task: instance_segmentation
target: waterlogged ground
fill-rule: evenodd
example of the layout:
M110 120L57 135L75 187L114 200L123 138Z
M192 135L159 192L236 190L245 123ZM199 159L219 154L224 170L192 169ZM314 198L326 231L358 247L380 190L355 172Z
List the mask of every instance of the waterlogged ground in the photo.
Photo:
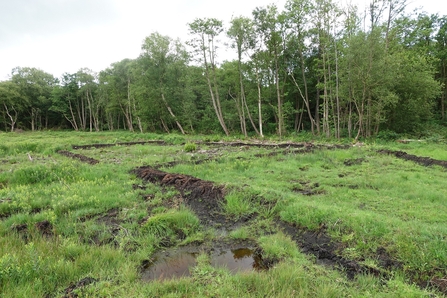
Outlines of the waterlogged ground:
M96 133L49 133L0 134L0 257L0 291L4 297L137 297L144 296L193 297L197 296L340 297L436 297L447 293L447 218L446 159L441 144L415 142L380 144L331 144L308 140L268 141L153 135Z

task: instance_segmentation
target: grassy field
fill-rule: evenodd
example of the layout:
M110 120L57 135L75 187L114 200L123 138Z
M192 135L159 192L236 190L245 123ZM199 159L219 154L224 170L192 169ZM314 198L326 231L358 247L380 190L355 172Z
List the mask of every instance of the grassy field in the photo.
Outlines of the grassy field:
M418 141L407 143L366 143L361 146L347 144L327 144L317 141L302 143L296 137L289 146L272 146L274 141L243 140L205 136L164 135L127 133L26 132L17 134L0 132L0 297L329 297L435 297L447 294L447 205L446 168L439 166L427 167L377 151L387 149L447 161L446 144ZM143 280L142 272L157 254L197 246L197 260L188 277L165 280ZM211 266L212 252L217 243L245 243L256 249L268 265L266 269L234 273L222 267ZM141 177L135 169L146 165L154 176ZM73 149L72 145L87 145L110 144L82 149ZM95 161L92 165L80 159L81 155ZM69 152L72 156L61 154L60 150ZM214 197L208 194L210 184ZM132 145L128 142L148 142Z

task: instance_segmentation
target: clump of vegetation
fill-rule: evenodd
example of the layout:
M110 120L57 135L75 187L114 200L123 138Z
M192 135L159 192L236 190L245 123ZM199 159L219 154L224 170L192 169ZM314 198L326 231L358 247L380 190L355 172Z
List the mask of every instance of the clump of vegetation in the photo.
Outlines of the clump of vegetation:
M197 150L197 145L194 143L186 143L184 146L184 151L187 152L193 152Z
M166 212L167 213L160 213L156 214L148 219L146 223L143 225L143 229L149 233L161 238L176 235L176 234L182 238L191 234L196 231L199 226L199 220L191 211L186 209L182 209L182 210Z
M236 190L235 190L225 196L226 203L224 205L224 209L228 215L238 218L239 218L245 215L250 215L248 214L253 213L254 209L249 199L250 198L245 197L244 193Z

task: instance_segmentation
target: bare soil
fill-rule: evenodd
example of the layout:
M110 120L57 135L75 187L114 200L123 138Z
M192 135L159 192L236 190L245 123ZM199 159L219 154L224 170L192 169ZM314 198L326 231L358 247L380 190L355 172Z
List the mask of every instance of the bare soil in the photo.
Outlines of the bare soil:
M110 147L119 146L127 146L138 145L153 144L166 145L166 142L165 142L161 140L150 140L146 141L142 141L128 142L123 142L108 144L98 144L78 145L72 145L73 150L84 149L94 149Z
M429 157L423 157L410 154L407 153L403 151L395 151L391 150L383 149L382 150L378 150L378 153L392 155L396 156L395 157L414 162L424 166L428 166L437 165L442 167L447 168L447 161L443 160L439 160L433 159Z
M75 290L79 290L85 287L98 281L97 279L90 277L86 277L73 284L72 284L64 290L64 295L61 297L66 298L74 298L79 297L77 293L75 293Z
M45 221L37 222L35 225L36 230L40 232L43 236L49 237L53 236L53 225L47 220L43 220Z
M82 162L92 165L99 163L99 161L93 158L88 157L84 155L78 154L63 150L59 150L61 151L56 152L64 156L79 160Z
M315 256L318 262L324 264L339 268L346 272L348 278L353 278L358 274L362 274L366 273L384 277L386 276L386 270L402 266L396 261L392 260L391 256L383 249L377 252L377 258L383 270L365 266L354 260L349 260L342 257L341 252L343 248L342 244L334 242L325 231L326 227L323 223L318 231L312 231L283 221L278 218L276 221L279 229L283 230L287 234L294 240L304 253L311 254ZM155 183L165 186L172 186L179 190L185 198L185 203L194 211L205 226L215 226L228 221L222 213L221 205L225 195L224 187L216 185L212 182L203 180L188 175L167 173L147 166L138 168L133 171L137 176L146 182ZM227 228L235 227L235 222L226 225ZM306 194L314 194L310 188ZM245 221L249 221L253 218L246 218ZM314 187L318 187L318 184L313 184ZM269 261L273 264L274 260Z

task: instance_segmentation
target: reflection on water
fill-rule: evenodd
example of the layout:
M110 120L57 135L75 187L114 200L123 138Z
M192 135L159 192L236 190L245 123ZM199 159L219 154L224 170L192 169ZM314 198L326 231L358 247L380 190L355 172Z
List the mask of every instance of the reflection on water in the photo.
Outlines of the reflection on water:
M142 274L142 280L146 281L157 280L163 280L190 276L190 268L194 267L197 263L196 261L197 253L183 252L179 252L171 256L164 257L155 261L153 265L148 267ZM253 250L246 248L240 248L242 249L228 250L220 250L211 254L210 258L212 266L217 267L223 267L234 273L262 269L261 255L254 254Z
M177 277L185 277L190 276L189 268L196 266L196 254L182 252L170 257L166 257L161 260L157 260L153 265L143 272L142 276L142 280L146 281L155 280L162 280L169 279Z
M238 249L229 251L222 251L211 256L211 264L216 267L224 267L233 273L248 271L260 268L260 256L254 254L252 250L247 248Z

